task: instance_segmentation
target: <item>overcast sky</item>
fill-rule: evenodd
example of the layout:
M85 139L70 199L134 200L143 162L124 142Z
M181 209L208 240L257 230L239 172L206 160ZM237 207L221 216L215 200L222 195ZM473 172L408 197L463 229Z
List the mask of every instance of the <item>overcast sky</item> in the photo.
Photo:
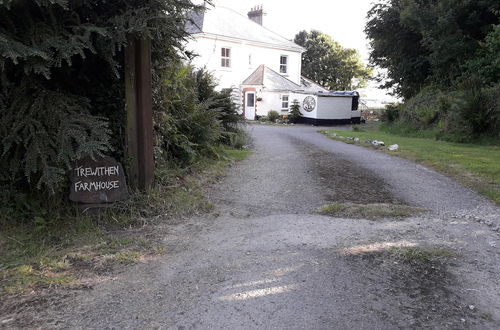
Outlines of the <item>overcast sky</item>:
M258 5L263 5L264 10L267 14L264 18L264 26L288 39L293 39L296 33L302 30L307 30L316 29L329 35L336 41L345 47L357 49L360 53L363 60L367 63L368 55L368 42L363 31L366 21L366 15L375 0L307 0L303 1L283 0L214 0L214 3L223 6L230 8L244 15L249 11L251 7Z

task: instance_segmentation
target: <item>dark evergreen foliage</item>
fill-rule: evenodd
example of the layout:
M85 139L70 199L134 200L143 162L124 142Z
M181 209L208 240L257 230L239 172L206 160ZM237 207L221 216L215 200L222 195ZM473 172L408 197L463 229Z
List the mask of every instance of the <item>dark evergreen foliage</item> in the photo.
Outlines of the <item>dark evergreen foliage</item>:
M0 183L24 190L48 188L55 192L63 186L65 173L70 162L84 154L97 154L114 150L114 155L119 157L123 155L124 92L122 55L128 34L151 39L153 46L153 64L156 69L163 69L172 57L176 57L187 35L184 28L188 11L194 8L190 0L130 0L126 1L84 0L9 0L0 2ZM161 85L161 80L155 75L155 86Z

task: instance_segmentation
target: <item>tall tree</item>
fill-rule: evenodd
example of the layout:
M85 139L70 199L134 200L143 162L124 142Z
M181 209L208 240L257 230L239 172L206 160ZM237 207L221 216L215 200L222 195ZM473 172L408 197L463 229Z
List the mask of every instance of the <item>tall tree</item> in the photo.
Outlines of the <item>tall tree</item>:
M372 64L387 69L389 79L384 87L393 87L396 93L406 99L417 94L424 85L432 84L448 89L461 77L470 75L469 69L487 61L477 60L483 57L491 58L496 47L492 43L496 35L493 31L498 23L498 10L500 6L496 0L388 0L374 6L368 13L368 21L365 31L371 41L372 50L370 60ZM490 64L489 69L489 81L495 74Z
M313 30L309 32L305 31L300 31L294 38L295 43L302 46L306 49L302 56L302 74L307 77L324 86L333 90L352 90L364 86L371 75L371 69L366 67L361 61L359 53L354 49L344 48L339 43L334 41L331 37L319 31Z
M370 62L374 65L387 70L387 77L378 77L380 81L384 79L383 88L392 88L397 95L408 98L416 94L425 84L430 74L430 65L428 57L430 52L422 46L422 35L414 30L404 25L401 21L400 13L403 9L403 1L399 0L393 0L389 3L376 4L368 13L369 20L364 31L371 40L371 47Z
M429 50L429 60L432 70L432 82L438 85L445 86L451 85L457 77L462 75L465 63L477 55L476 51L480 46L480 44L491 31L494 24L498 24L498 17L493 11L500 8L498 1L490 0L420 0L418 1L407 1L401 13L401 19L403 24L413 30L418 31L422 36L421 45Z

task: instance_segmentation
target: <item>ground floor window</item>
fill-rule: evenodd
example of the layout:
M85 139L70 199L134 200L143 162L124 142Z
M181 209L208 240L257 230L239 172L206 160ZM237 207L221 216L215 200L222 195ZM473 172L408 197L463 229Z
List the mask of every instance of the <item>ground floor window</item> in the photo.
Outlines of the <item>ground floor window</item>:
M288 110L289 106L289 96L287 95L282 95L281 99L282 101L282 109L284 110Z

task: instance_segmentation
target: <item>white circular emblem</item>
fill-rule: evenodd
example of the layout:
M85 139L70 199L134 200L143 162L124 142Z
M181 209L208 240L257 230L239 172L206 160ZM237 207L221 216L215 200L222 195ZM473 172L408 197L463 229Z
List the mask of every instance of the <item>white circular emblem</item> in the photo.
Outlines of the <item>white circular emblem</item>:
M306 112L310 112L314 110L316 106L316 102L315 98L311 96L307 96L303 101L303 108Z

